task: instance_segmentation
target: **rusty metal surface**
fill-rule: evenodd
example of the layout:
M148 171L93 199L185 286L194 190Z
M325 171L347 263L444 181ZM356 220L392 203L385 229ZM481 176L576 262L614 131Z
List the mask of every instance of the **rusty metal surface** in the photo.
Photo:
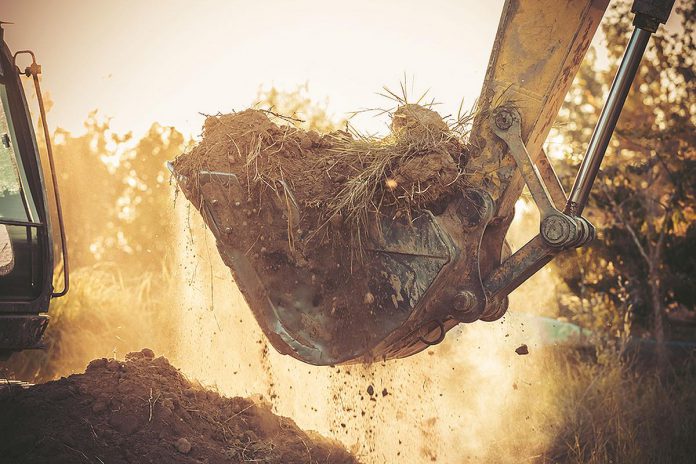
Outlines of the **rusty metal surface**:
M498 209L497 216L504 217L509 215L522 190L524 183L511 157L507 156L504 145L494 137L486 123L489 112L494 108L506 103L516 104L523 118L522 138L532 159L536 158L594 35L607 5L608 0L537 0L533 1L511 0L505 3L479 102L481 111L474 124L474 133L481 150L477 158L470 163L469 169L492 173L489 184Z
M443 213L435 217L436 222L446 233L454 245L454 252L449 263L445 266L422 299L411 318L385 338L373 351L373 359L386 359L407 357L425 349L434 342L441 341L443 334L461 322L472 322L481 318L486 309L488 300L483 284L479 264L481 241L483 234L491 220L493 203L488 193L475 189L463 191L461 197L451 203ZM469 303L466 307L462 307L463 300L469 299ZM462 298L464 293L471 293L469 298Z
M551 260L558 252L558 250L552 250L546 245L541 237L537 235L514 254L506 260L489 275L485 278L484 285L490 297L494 299L502 297L510 293Z
M494 133L506 143L510 155L514 160L516 166L529 190L538 209L542 220L553 214L558 212L536 166L532 160L521 138L521 116L515 107L501 106L492 111L490 121Z
M371 349L408 319L432 282L450 258L453 246L429 214L425 214L411 222L384 220L367 249L370 275L368 285L377 309L371 314L347 319L332 308L330 299L318 301L319 290L314 286L311 268L289 267L280 273L261 272L229 232L235 224L244 220L239 209L233 206L244 193L236 177L231 174L205 173L200 178L204 217L216 237L218 249L224 261L233 271L234 278L262 328L276 349L313 364L335 364L375 355ZM269 193L271 200L266 203L271 210L268 217L278 222L277 227L282 228L294 219L286 215L287 207L282 194L273 202L274 193ZM297 282L290 291L276 279ZM287 198L295 198L286 185L285 190Z
M560 181L544 150L540 150L539 154L535 161L539 173L544 182L556 209L561 210L564 208L567 202L568 198Z

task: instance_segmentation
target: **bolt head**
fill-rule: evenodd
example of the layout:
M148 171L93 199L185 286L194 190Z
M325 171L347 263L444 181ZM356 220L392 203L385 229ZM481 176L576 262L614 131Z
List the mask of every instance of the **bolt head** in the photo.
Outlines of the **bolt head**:
M512 126L514 119L512 114L508 110L502 109L497 112L495 118L495 123L497 128L503 130L507 130Z
M554 214L545 218L542 222L540 231L543 239L551 246L556 247L561 247L565 246L575 238L577 234L577 227L571 218L558 214Z
M470 291L464 290L459 292L455 295L453 303L454 305L454 309L459 312L466 312L472 309L476 305L477 299L475 295Z

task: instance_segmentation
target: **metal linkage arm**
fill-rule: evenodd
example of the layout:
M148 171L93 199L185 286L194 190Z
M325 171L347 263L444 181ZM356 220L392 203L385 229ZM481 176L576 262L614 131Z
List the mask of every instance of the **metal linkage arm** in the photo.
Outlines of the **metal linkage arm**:
M506 143L513 158L540 212L542 221L553 214L558 214L558 210L555 208L548 190L541 177L540 173L529 155L522 139L521 130L521 118L516 109L503 107L495 109L491 126L494 133Z
M524 246L511 256L486 278L484 286L488 296L493 299L507 295L540 269L562 250L583 245L594 238L594 228L585 218L565 214L556 208L543 179L528 153L521 136L521 116L515 108L502 106L496 109L491 115L490 124L493 132L507 144L509 151L522 175L540 212L541 219L540 233Z
M514 159L525 181L540 212L541 218L540 235L546 245L553 249L563 249L580 246L593 238L594 230L587 220L581 217L571 216L560 211L555 207L547 188L537 168L532 161L522 140L521 129L521 118L519 113L515 108L502 106L493 111L491 118L491 127L494 133L507 144L509 152Z

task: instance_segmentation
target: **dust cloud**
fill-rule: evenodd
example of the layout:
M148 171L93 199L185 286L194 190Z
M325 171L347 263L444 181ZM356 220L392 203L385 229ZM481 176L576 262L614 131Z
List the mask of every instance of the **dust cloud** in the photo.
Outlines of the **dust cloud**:
M268 344L215 248L214 238L188 203L180 200L175 206L179 225L177 278L183 283L177 296L179 319L175 353L172 357L185 374L227 395L258 396L271 404L275 413L293 418L301 428L313 430L340 441L366 463L401 462L405 463L440 462L522 462L540 455L547 447L551 438L548 427L553 421L550 399L556 392L552 367L541 351L541 339L526 313L553 313L553 278L548 271L543 271L511 297L510 311L502 320L492 323L463 324L450 331L442 344L410 358L367 365L316 367L279 354ZM535 227L534 212L520 204L520 213L513 223L513 238L530 233ZM523 343L529 347L530 355L520 356L514 351ZM514 249L520 245L519 240L512 243Z

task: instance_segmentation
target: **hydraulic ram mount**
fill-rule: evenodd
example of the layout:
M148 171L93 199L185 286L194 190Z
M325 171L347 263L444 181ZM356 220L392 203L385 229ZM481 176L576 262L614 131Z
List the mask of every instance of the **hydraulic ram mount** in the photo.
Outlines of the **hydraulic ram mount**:
M555 181L547 185L528 153L521 135L521 116L513 106L501 106L493 110L489 119L491 129L507 146L541 214L540 233L506 260L485 279L484 285L488 298L493 301L502 299L540 269L562 250L583 246L595 237L594 227L581 216L622 109L650 37L669 16L674 1L647 1L639 0L634 3L632 11L635 15L633 32L589 143L588 148L563 211L559 209L561 205L555 204L552 198L566 198L550 165L546 166ZM555 195L549 194L552 188Z

